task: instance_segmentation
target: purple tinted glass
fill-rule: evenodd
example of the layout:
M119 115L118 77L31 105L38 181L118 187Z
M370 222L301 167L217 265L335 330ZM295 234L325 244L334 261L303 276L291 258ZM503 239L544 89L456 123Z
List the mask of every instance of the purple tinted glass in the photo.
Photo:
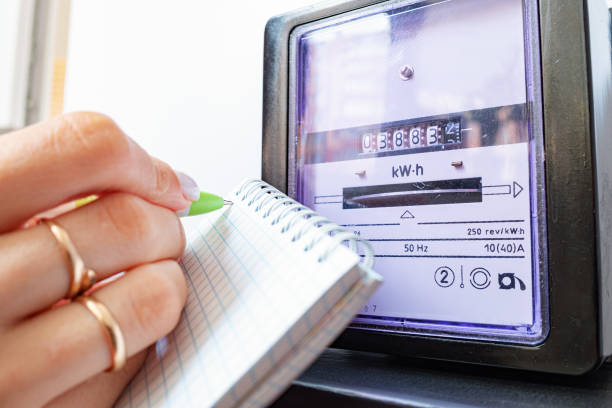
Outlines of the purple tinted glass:
M545 217L543 185L542 138L539 115L540 99L537 83L537 32L530 13L534 6L519 0L449 0L437 1L386 3L299 27L292 34L291 110L290 131L295 144L290 152L290 193L303 203L371 241L377 254L375 268L386 280L352 323L362 329L536 344L547 336Z

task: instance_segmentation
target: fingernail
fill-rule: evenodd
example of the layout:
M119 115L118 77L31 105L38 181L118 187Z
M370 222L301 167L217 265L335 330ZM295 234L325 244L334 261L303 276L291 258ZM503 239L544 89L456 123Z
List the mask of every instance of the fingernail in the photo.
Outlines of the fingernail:
M191 207L190 206L186 208L175 212L178 217L184 217L188 215Z
M175 171L180 183L184 196L191 201L197 201L200 196L200 189L194 179L184 173L177 171Z

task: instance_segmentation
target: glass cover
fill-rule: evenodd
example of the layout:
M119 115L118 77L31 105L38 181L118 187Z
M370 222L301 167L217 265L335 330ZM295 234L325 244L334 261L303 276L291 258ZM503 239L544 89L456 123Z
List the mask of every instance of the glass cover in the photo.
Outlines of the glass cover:
M353 328L536 344L546 336L545 267L545 219L540 148L542 143L541 127L533 125L539 102L529 43L534 38L522 0L449 0L445 1L390 2L298 27L291 40L290 133L294 144L290 156L290 193L301 202L371 241L376 253L375 269L386 280L353 322Z

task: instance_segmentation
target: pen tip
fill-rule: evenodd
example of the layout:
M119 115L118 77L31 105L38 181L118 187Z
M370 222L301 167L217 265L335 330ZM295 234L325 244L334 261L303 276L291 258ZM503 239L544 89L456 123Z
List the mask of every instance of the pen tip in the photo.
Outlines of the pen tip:
M224 200L224 205L232 205L233 203L233 202L228 200Z

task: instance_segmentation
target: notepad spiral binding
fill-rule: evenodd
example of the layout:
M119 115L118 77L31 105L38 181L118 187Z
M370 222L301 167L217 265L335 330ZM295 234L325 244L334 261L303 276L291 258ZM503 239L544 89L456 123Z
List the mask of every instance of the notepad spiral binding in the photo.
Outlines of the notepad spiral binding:
M334 239L334 245L327 247L317 261L322 262L340 245L345 243L356 253L360 244L364 253L360 263L367 268L372 268L374 261L374 252L370 243L366 240L349 231L301 204L267 183L256 179L250 179L243 182L235 194L238 200L245 202L248 207L255 206L254 211L262 214L263 219L271 218L271 225L276 225L283 222L281 233L293 232L291 242L298 242L313 228L317 228L322 232L321 236L314 238L304 245L304 252L312 250L318 245L326 233Z

